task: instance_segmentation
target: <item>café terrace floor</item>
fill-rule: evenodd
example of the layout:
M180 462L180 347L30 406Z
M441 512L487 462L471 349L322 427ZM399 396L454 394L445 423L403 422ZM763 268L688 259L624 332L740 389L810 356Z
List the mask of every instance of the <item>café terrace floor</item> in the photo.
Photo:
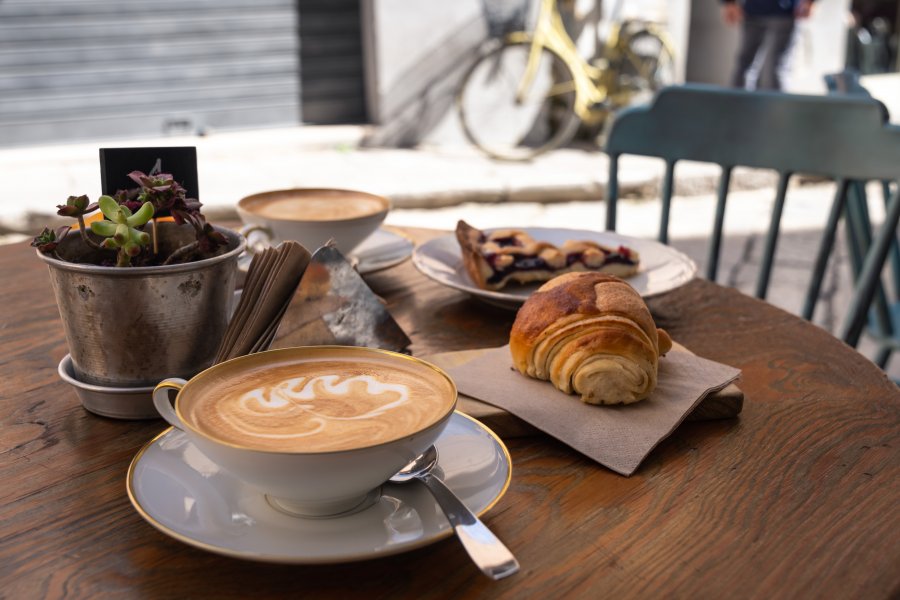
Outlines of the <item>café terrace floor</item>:
M55 207L71 195L99 196L100 184L98 153L99 147L196 146L198 150L200 197L209 220L237 219L233 206L243 196L262 191L299 187L327 187L363 190L391 197L394 207L385 224L450 229L462 218L479 228L532 226L603 230L606 209L602 199L607 174L607 158L595 148L557 150L526 164L490 161L473 148L459 144L402 149L365 147L366 126L303 127L216 133L202 137L173 137L137 140L98 141L63 145L0 149L0 242L22 241L56 220ZM795 314L800 310L819 237L832 197L832 183L797 176L788 192L776 265L768 301ZM734 175L726 214L725 243L717 282L752 292L776 182L774 174L740 169ZM707 235L713 221L718 167L680 162L677 169L670 235L672 245L692 257L703 273ZM658 188L664 165L653 159L626 157L620 167L622 199L619 207L618 230L625 235L655 238L659 215ZM832 332L838 331L851 293L851 274L845 248L840 242L828 270L814 321ZM900 379L900 360L887 368L893 378ZM880 195L871 204L875 219L881 218ZM872 357L872 344L864 339L859 346L862 353Z

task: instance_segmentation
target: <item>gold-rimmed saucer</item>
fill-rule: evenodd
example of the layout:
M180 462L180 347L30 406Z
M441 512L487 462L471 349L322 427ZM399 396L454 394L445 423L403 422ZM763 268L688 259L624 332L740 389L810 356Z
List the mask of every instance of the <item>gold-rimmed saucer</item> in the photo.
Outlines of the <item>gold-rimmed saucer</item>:
M181 431L170 428L149 442L134 458L128 472L127 489L130 500L140 515L158 530L187 544L216 553L238 558L279 563L314 564L349 562L400 553L424 546L451 535L452 529L430 493L422 485L382 485L380 498L365 510L329 519L307 519L288 515L272 508L264 496L219 468L195 448ZM440 456L437 472L470 509L481 515L497 503L508 488L511 477L511 461L504 443L479 421L457 411L436 443Z

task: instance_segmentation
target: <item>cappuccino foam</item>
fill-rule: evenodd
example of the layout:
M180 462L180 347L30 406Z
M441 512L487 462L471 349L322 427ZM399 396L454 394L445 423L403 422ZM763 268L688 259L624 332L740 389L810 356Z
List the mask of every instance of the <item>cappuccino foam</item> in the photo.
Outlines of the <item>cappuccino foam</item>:
M324 359L271 365L231 373L192 392L190 401L182 409L182 415L188 424L210 436L224 442L260 450L291 452L327 452L372 446L405 437L436 423L453 408L456 399L452 384L439 373L417 363L394 360L364 359L340 360Z
M255 213L267 218L289 220L322 221L352 219L377 213L385 209L384 203L375 198L361 196L339 197L316 196L304 197L300 196L268 199L247 207Z

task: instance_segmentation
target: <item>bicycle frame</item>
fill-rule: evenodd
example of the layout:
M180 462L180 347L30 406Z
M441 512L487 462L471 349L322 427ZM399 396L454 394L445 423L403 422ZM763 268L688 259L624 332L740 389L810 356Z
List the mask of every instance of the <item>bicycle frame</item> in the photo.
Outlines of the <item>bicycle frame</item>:
M589 125L603 120L612 106L625 105L632 95L621 99L617 89L616 73L606 67L623 56L639 69L640 65L626 49L627 41L623 41L622 33L626 24L614 21L604 46L601 67L590 64L580 53L566 30L557 6L557 0L541 0L537 21L533 31L512 32L505 37L505 42L527 44L531 46L525 72L517 89L517 99L520 103L534 80L538 66L541 50L545 48L559 58L568 68L572 75L572 81L560 83L552 86L549 95L558 95L575 91L575 100L573 109L578 118ZM664 32L648 23L641 26L659 38L671 56L673 50ZM597 105L603 105L602 110L593 109Z
M574 110L577 116L585 122L591 122L597 118L591 107L606 100L605 88L598 87L594 82L600 80L603 74L602 70L590 65L579 53L576 46L566 31L560 14L556 6L556 0L542 0L536 26L533 32L514 32L506 35L505 42L531 44L531 48L525 73L519 85L517 98L521 101L534 79L537 70L541 49L544 48L556 55L568 66L573 78L573 82L566 82L552 86L550 95L558 95L575 90Z

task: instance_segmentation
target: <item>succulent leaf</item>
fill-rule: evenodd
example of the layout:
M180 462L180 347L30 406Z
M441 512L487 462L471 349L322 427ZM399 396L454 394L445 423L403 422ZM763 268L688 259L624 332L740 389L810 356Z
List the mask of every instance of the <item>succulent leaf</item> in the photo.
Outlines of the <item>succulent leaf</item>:
M116 226L116 230L114 236L115 241L120 245L123 245L128 242L131 238L130 233L130 229L127 224L121 223Z
M60 242L68 233L71 228L66 226L53 230L45 227L38 235L32 239L31 246L36 248L43 253L50 253L54 251Z
M144 182L143 179L147 177L143 172L136 170L128 174L128 177L140 186L144 186Z
M122 251L130 257L135 257L140 253L141 249L141 245L137 243L129 241L122 247Z
M127 224L132 227L136 227L141 226L148 222L154 215L155 209L152 202L146 201L137 211L127 218Z
M90 205L88 197L85 194L80 196L69 196L65 205L57 205L58 210L57 214L61 216L74 217L82 216L88 212L92 205Z
M150 235L146 232L145 232L132 228L131 227L130 232L131 241L137 244L141 245L145 245L149 244L150 240Z
M103 194L98 200L99 207L104 216L111 221L115 222L115 216L119 214L119 209L120 205L111 197Z
M110 237L115 235L117 227L116 224L106 220L95 221L90 224L90 227L93 233L103 237Z

